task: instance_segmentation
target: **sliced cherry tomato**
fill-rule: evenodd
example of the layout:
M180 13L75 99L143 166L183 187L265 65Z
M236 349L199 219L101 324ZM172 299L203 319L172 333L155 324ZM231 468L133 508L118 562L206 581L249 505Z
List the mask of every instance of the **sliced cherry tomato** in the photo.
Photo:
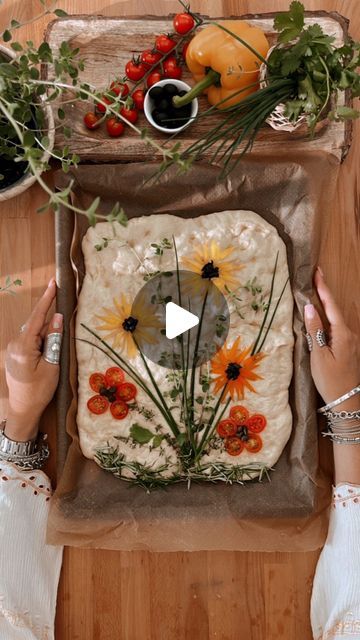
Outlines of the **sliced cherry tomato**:
M125 128L124 124L117 119L115 118L109 118L106 123L107 133L108 131L109 136L113 137L117 137L121 136L124 132Z
M132 59L126 64L125 69L126 76L131 80L135 82L140 81L148 70L148 67L142 62L140 60Z
M90 398L87 403L87 406L91 413L99 415L105 413L109 406L109 403L106 397L99 395L95 395Z
M143 111L144 107L144 96L145 98L144 92L142 89L138 89L133 92L131 96L133 100L135 106L139 111Z
M254 414L246 420L246 427L247 425L249 431L253 433L259 433L263 431L266 426L267 422L265 417L261 414Z
M235 421L237 425L244 425L249 416L249 411L244 407L240 405L239 405L232 407L230 411L230 417Z
M229 418L223 420L218 423L217 427L217 431L220 436L220 437L225 438L231 436L235 436L235 435L237 431L237 427L236 423L233 419Z
M100 113L105 113L106 109L106 108L103 104L99 103L97 103L96 106L96 110ZM102 101L108 105L110 105L112 102L113 101L105 96L103 96L102 99Z
M155 47L158 52L164 53L168 53L173 50L173 49L176 45L176 41L167 35L163 34L162 34L158 36L157 35L155 42Z
M110 406L110 410L112 415L115 419L120 420L124 419L127 415L129 411L129 409L127 405L124 401L120 400L115 400L117 401L112 402Z
M146 84L147 82L147 87L149 88L153 85L158 82L162 79L162 76L160 72L155 71L154 70L147 78Z
M111 367L106 370L105 375L106 382L109 387L113 386L116 387L122 383L124 382L125 376L123 370L118 367Z
M120 114L127 120L133 124L135 124L138 119L138 111L135 109L129 109L125 107L121 109Z
M185 62L186 60L186 56L187 50L189 46L189 42L186 42L183 47L182 50L182 56L184 60Z
M110 86L111 91L115 93L117 97L118 96L121 96L122 98L126 97L129 93L129 86L125 83L123 83L119 81L113 81Z
M175 56L169 56L163 63L164 74L165 78L180 79L182 75L182 70Z
M117 389L116 395L117 399L122 400L125 402L129 402L135 398L137 394L137 390L135 385L131 383L127 382L124 382L119 385Z
M141 53L141 62L142 62L149 67L151 67L157 64L161 58L162 57L161 53L150 49L147 49Z
M98 126L98 122L100 118L95 114L92 112L88 112L84 117L84 123L86 127L90 130L94 130Z
M244 443L238 437L234 436L235 437L230 437L226 438L225 443L225 448L227 453L232 456L239 456L242 451L244 447Z
M249 432L249 438L248 440L244 442L244 444L247 450L251 453L256 453L261 450L261 449L263 445L261 437L258 434Z
M102 373L96 372L91 375L89 379L89 382L91 389L97 393L99 393L101 388L107 387L106 386L106 382L105 377Z
M188 13L181 13L174 16L173 25L175 30L178 34L183 35L189 32L195 26L195 21L193 17Z

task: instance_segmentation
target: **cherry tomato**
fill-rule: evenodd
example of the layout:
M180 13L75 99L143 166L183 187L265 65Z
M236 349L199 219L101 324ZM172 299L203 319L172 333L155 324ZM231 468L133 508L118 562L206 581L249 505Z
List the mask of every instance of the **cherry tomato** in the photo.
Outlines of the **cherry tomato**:
M126 382L119 384L116 394L116 398L125 402L129 402L135 398L137 394L137 390L135 385L131 383L127 382Z
M133 124L135 124L138 118L138 111L135 109L129 109L124 107L120 110L120 114L127 120Z
M178 63L178 62L175 56L170 56L163 63L164 74L165 78L180 79L182 75L182 70Z
M263 445L261 437L258 434L249 432L249 438L248 440L244 442L244 444L247 450L252 453L256 453L260 451Z
M106 108L103 104L99 103L97 103L96 106L96 110L101 113L105 113L106 109ZM105 96L103 96L102 99L102 101L108 105L110 105L112 102L113 101Z
M174 30L179 34L183 35L189 32L194 27L195 23L194 18L188 13L181 13L174 16L173 22Z
M141 53L141 62L142 62L149 67L151 67L157 64L161 58L162 57L161 53L150 49L147 49Z
M113 417L118 420L122 420L123 419L127 416L129 409L126 403L121 400L117 400L113 402L112 402L110 406L110 410Z
M117 137L121 136L124 132L125 128L124 124L115 118L109 118L106 123L107 132L110 137Z
M235 436L235 435L237 431L237 427L236 423L233 419L229 418L230 419L225 419L219 422L217 426L217 431L220 436L220 437L225 438L231 436Z
M105 377L102 373L96 372L91 375L89 379L89 382L91 389L97 393L99 393L100 389L106 387L106 382Z
M106 370L105 374L105 378L107 386L112 387L110 386L114 386L116 387L124 381L125 377L123 370L118 367L111 367Z
M172 39L167 35L163 34L162 34L158 36L157 35L155 42L155 47L158 52L165 53L169 53L175 47L176 43L176 41Z
M92 112L88 112L84 117L84 123L87 128L91 130L97 128L99 119L101 118Z
M242 451L244 447L244 443L238 437L234 436L235 437L230 437L226 438L225 443L225 448L227 453L232 456L239 456Z
M230 411L230 417L235 421L237 425L244 425L249 416L249 411L244 407L240 405L239 405L232 407Z
M122 98L126 97L129 93L129 86L125 83L124 83L117 81L113 81L110 86L111 91L115 93L117 97L118 96L121 96Z
M263 431L266 426L267 422L265 417L261 414L254 414L246 420L246 425L251 432L254 433L259 433Z
M162 76L160 72L155 71L150 74L149 75L146 82L147 83L147 87L149 88L153 85L158 82L162 79Z
M91 413L99 415L105 413L109 406L109 403L106 397L99 395L95 395L90 398L87 403L87 406Z
M143 111L144 107L144 96L145 98L144 91L141 89L136 89L132 94L131 96L133 100L135 106L138 110Z
M182 56L184 60L185 62L186 60L186 56L187 50L189 46L189 42L186 42L183 47L182 50Z
M125 68L126 76L131 80L135 82L139 81L144 76L148 69L146 65L138 60L132 59L126 64Z

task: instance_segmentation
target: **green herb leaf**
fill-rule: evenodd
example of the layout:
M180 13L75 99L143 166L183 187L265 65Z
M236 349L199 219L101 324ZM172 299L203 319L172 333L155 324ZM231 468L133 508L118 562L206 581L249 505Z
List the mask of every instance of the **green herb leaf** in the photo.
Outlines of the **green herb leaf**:
M68 16L68 13L64 10L60 9L56 9L55 8L54 13L57 17L64 17Z
M3 38L4 42L9 42L12 38L11 32L9 30L5 30L2 35L2 40Z
M130 435L132 439L136 442L140 444L145 444L149 442L153 438L155 434L153 433L149 430L143 427L136 423L134 423L131 427L130 431Z
M164 435L159 435L161 434L154 436L152 444L153 448L158 448L161 444L164 438Z

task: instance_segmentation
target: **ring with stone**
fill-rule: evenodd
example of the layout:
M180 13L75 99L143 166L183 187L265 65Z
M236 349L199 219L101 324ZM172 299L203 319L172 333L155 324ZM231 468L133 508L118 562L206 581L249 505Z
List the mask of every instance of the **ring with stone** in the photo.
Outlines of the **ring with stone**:
M311 334L307 332L305 335L307 341L308 347L309 352L311 352L313 348L313 340Z
M55 333L50 333L46 336L44 345L43 356L44 360L52 364L59 364L60 360L60 356L62 339L62 333L54 332Z
M320 328L318 329L317 329L315 337L317 343L321 348L325 346L327 346L326 335L324 330Z

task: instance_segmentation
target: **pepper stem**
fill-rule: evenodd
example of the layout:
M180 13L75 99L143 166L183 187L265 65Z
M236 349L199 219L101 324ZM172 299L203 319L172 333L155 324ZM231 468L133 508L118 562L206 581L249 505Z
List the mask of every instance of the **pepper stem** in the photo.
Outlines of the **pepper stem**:
M220 74L212 69L210 69L204 78L200 81L190 90L186 94L182 96L173 96L173 106L177 108L183 107L188 104L208 87L218 83L220 79Z

